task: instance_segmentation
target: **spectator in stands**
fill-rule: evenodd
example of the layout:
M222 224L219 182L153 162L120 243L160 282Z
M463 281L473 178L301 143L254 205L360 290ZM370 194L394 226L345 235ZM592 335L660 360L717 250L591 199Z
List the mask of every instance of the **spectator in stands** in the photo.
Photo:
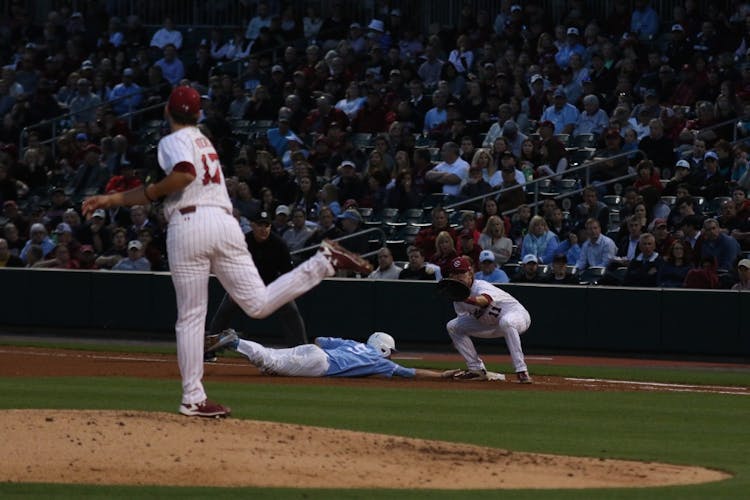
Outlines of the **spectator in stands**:
M674 288L682 287L688 273L693 267L693 259L690 245L680 240L673 240L671 244L663 255L663 263L659 270L657 277L657 283L659 287Z
M313 231L306 223L306 213L304 209L298 208L292 209L292 226L282 234L282 238L289 248L290 253L305 247L309 238L313 235Z
M127 257L122 259L112 267L112 270L121 271L151 271L151 264L143 255L143 244L138 240L132 240L128 243L127 250Z
M77 90L75 95L71 98L69 106L72 120L77 123L83 123L87 124L95 121L96 117L97 107L101 104L101 100L98 96L91 92L91 82L85 78L81 78L76 82Z
M750 290L750 259L743 259L738 262L737 268L738 272L738 282L733 285L731 289L734 290Z
M591 267L607 267L612 261L616 253L616 245L612 239L601 233L601 227L600 222L594 217L587 219L585 225L588 235L588 239L583 243L580 256L577 262L576 267L579 272Z
M28 263L27 255L31 246L34 245L38 245L41 249L43 257L47 256L55 248L55 244L48 236L47 230L43 224L39 223L35 223L31 225L29 232L29 237L24 246L21 250L19 256L21 260Z
M435 249L431 258L429 261L439 267L442 273L447 275L444 270L446 265L453 259L458 256L455 244L455 237L447 231L442 231L435 237Z
M127 246L128 244L126 228L118 227L112 230L111 241L107 243L109 245L96 260L95 263L97 267L110 269L122 259L128 256L128 251Z
M90 144L84 148L83 163L77 168L74 176L66 188L66 193L70 193L71 196L81 196L88 193L98 192L102 189L109 178L109 173L106 167L101 160L101 149L94 144Z
M418 68L417 73L423 85L429 89L434 89L438 83L444 62L438 58L437 50L434 45L428 44L425 48L425 60Z
M6 222L3 227L3 237L7 242L11 255L20 256L20 253L25 244L26 240L21 238L18 227L13 222ZM27 230L24 234L28 234Z
M695 194L705 197L707 199L712 199L718 196L727 196L727 183L726 179L719 171L719 161L718 156L715 151L707 151L704 156L704 174L697 174L692 178L694 183L693 185Z
M401 271L398 279L402 280L406 279L413 280L426 280L431 281L439 279L438 269L433 265L427 265L421 249L417 245L412 245L407 248L408 266Z
M177 86L185 76L185 69L183 63L177 56L177 47L173 44L169 43L164 46L163 51L163 57L154 63L155 66L159 66L162 70L163 77L173 86Z
M525 256L532 255L536 257L537 263L548 264L551 262L559 243L556 234L550 231L544 218L540 215L536 215L531 218L529 225L528 232L524 237L520 253Z
M171 18L168 17L164 19L163 27L156 31L150 42L150 46L162 50L168 45L172 45L178 50L182 48L183 41L183 37L180 31L176 29L174 24Z
M493 188L483 179L483 168L477 165L469 167L469 173L467 181L462 187L459 196L464 199L469 199L485 195L491 192ZM471 208L476 210L481 207L481 200L478 200L470 205L466 205L466 208Z
M659 119L652 119L649 123L649 135L643 138L639 143L639 147L645 154L648 159L652 161L655 167L660 169L675 164L674 144L669 138L664 135L664 127L663 122Z
M396 176L395 182L391 187L387 189L386 198L386 206L392 208L396 208L401 212L414 208L419 208L421 198L413 181L413 176L410 170L402 170Z
M580 42L580 34L578 28L572 26L567 28L565 42L560 47L554 57L556 63L558 67L564 69L568 67L572 54L579 54L582 58L585 57L585 49Z
M499 196L497 203L499 212L503 213L517 208L526 201L526 194L523 188L518 181L518 172L513 165L505 165L500 168L502 179L501 187L503 191ZM512 153L508 153L512 158Z
M30 267L35 268L45 268L68 269L78 269L79 267L77 260L71 258L71 252L65 244L57 244L49 254L51 258L37 261Z
M588 219L595 218L599 221L599 227L607 227L609 220L609 215L610 211L606 204L598 200L598 194L596 188L592 186L587 186L582 193L583 199L582 203L578 204L575 208L573 215L577 227L582 227L586 224Z
M552 105L547 107L541 117L542 122L549 121L554 125L554 134L571 134L579 118L580 113L575 106L567 102L567 97L563 89L559 88L553 92L554 101Z
M639 251L638 255L629 262L623 283L627 286L654 287L657 286L659 273L664 261L655 250L655 238L649 233L640 234L638 247Z
M544 277L539 273L538 260L536 256L532 254L523 256L521 268L517 274L511 278L511 281L515 283L540 283L544 282Z
M633 186L639 191L649 188L657 189L657 192L662 192L662 187L659 175L654 167L654 164L649 160L641 160L636 167L637 177L633 184Z
M552 262L552 270L544 280L543 282L549 284L557 285L578 284L578 281L575 276L568 272L567 264L568 260L565 253L561 253L554 256Z
M24 263L18 256L11 254L9 249L8 242L5 238L0 238L0 268L19 268L24 267Z
M367 277L371 279L398 279L403 269L394 264L393 256L391 250L387 247L383 247L377 252L378 267Z
M552 121L544 120L539 124L540 146L540 164L536 172L536 176L544 176L556 174L562 174L568 167L567 152L564 144L554 135L555 125Z
M599 100L596 95L588 94L583 99L583 103L584 111L579 116L572 133L573 135L588 134L593 134L597 136L602 134L609 124L609 118L606 112L600 108Z
M479 270L475 274L475 279L480 279L492 283L507 283L510 281L508 276L503 270L498 268L495 259L494 253L490 250L483 250L479 255Z
M662 194L665 196L676 196L677 187L681 184L689 182L691 165L686 159L682 159L677 161L674 168L674 173L672 177L663 189Z
M717 289L719 286L719 278L717 272L715 257L707 256L700 259L700 266L689 271L685 279L683 286L684 288L707 289Z
M140 86L134 82L134 72L132 68L125 68L122 73L122 82L117 84L112 90L108 98L114 111L119 115L121 115L135 111L139 108L143 100L143 96Z
M664 257L668 254L668 250L671 246L675 239L669 232L666 218L656 218L648 227L649 232L655 236L656 251Z
M360 107L351 123L352 131L356 133L366 133L375 134L385 132L387 128L386 115L386 111L383 105L380 91L376 88L372 87L367 90L367 97L365 103Z
M737 257L740 253L740 247L738 242L733 238L721 232L719 224L717 220L713 218L709 218L704 221L700 249L700 257L711 257L715 258L718 269L728 270L731 269Z
M457 196L460 194L461 185L467 180L468 176L469 164L460 158L458 144L451 142L446 142L441 149L442 161L437 165L425 174L425 179L430 182L434 182L442 185L442 191L444 195Z
M444 232L448 232L452 239L455 240L455 230L450 227L447 212L440 206L433 208L431 213L432 225L424 228L420 230L415 239L414 245L420 248L424 257L429 261L433 261L433 257L436 251L436 239L439 233Z

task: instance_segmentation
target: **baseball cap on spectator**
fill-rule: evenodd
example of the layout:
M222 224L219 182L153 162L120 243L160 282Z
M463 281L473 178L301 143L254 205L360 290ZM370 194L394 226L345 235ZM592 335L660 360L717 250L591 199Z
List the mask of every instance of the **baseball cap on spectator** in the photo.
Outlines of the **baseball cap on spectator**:
M304 141L295 134L291 133L284 137L289 142L294 142L301 145L304 145Z
M556 98L558 97L562 97L566 98L567 96L565 92L562 88L558 87L554 92L553 96Z
M738 262L738 268L743 267L747 269L750 269L750 259L743 259Z
M532 254L528 254L523 257L522 262L524 265L529 263L531 263L529 262L538 263L538 260L536 256Z
M353 220L357 222L361 222L362 218L359 212L354 208L350 208L339 214L338 218L342 220L346 219Z
M252 222L259 224L263 223L270 224L271 222L271 218L270 214L266 211L261 211L256 213L252 219Z
M356 200L354 199L348 199L344 202L343 207L344 210L354 207L352 208L357 208L358 204Z
M511 13L515 12L523 10L522 9L521 5L515 4L511 6L510 11Z
M647 89L645 92L645 96L646 98L653 97L658 97L658 95L655 89Z
M81 132L77 134L76 133L75 139L78 141L87 141L88 139L88 137L86 133Z
M283 73L284 71L283 67L280 65L274 65L271 70L272 73L276 72L280 72Z
M81 69L92 69L94 68L94 64L93 63L91 60L84 60L81 65Z
M684 29L682 25L680 24L675 24L671 26L671 31L679 31L684 32Z
M680 160L676 162L675 167L676 168L684 168L689 170L691 167L690 163L688 161L684 160Z
M125 68L123 71L123 76L128 76L132 77L134 74L134 72L132 68Z
M82 17L82 13L78 11L74 11L70 16L72 18L80 18Z
M92 217L98 217L104 219L106 216L106 212L103 210L105 209L97 209L93 212Z
M718 156L716 152L712 151L707 151L704 155L704 160L711 158L717 160L718 160Z
M135 248L136 249L140 250L142 247L142 243L138 240L131 240L128 244L128 250Z
M391 16L401 17L401 13L399 9L392 9L390 13Z
M567 35L573 35L578 36L579 34L579 30L575 27L569 27L566 32Z
M351 161L349 160L345 160L341 162L340 167L340 168L347 167L355 168L357 166Z
M30 233L41 232L45 232L46 234L46 228L43 224L39 223L34 223L30 228Z
M530 79L530 83L533 85L535 82L544 80L542 76L543 75L537 74L533 74Z
M288 206L286 205L280 205L276 208L275 213L276 215L285 214L283 215L289 216L290 214L290 210Z
M495 257L493 252L489 250L483 250L479 255L479 261L482 262L495 262Z
M199 113L201 108L200 95L195 89L185 86L177 86L171 93L168 102L169 109L188 115L194 115Z
M94 253L95 251L92 245L86 244L82 245L81 245L79 249L80 253L84 253L89 252Z
M382 32L380 33L384 32L384 25L383 21L376 19L372 19L368 25L368 29L375 31Z
M656 218L649 224L648 229L649 231L653 231L653 230L662 226L667 226L667 220L663 218Z
M60 222L56 227L54 231L54 234L72 233L72 229L69 224L68 224L64 222Z
M357 22L354 22L350 24L349 28L352 29L361 29L361 25Z
M567 264L568 260L566 254L562 253L560 254L556 254L553 258L553 263L563 263Z

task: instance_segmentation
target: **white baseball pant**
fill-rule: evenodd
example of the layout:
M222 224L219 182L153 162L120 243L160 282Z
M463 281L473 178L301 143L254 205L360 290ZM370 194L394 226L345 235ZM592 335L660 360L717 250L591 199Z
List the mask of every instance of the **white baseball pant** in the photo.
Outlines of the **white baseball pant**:
M279 349L267 348L255 342L240 339L237 350L248 358L250 363L261 369L265 373L276 375L306 377L321 377L325 375L329 367L328 357L322 349L314 344L306 344L290 348Z
M516 372L527 371L527 367L525 362L520 339L520 335L530 327L531 320L528 311L524 308L515 308L513 309L503 310L496 325L482 323L470 315L463 315L455 318L447 323L447 330L457 351L465 358L468 370L481 370L486 368L477 352L471 337L486 338L493 338L504 337L509 351L512 363Z
M334 269L325 257L319 253L266 286L260 277L247 247L244 236L238 222L222 208L199 206L196 211L184 215L177 213L171 218L168 227L167 246L171 273L176 295L178 316L175 328L176 332L178 363L182 377L183 394L182 403L199 403L207 399L202 383L204 338L208 301L208 282L211 271L215 274L229 295L252 318L265 318L281 306L303 294L318 284L323 278L334 274Z

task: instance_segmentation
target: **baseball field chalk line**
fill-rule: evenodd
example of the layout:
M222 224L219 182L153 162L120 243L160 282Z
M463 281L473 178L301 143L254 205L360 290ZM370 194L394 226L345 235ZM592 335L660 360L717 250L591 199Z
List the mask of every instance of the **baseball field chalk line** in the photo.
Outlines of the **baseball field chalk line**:
M673 384L653 382L644 382L606 379L586 378L565 378L564 380L576 382L603 383L628 385L642 387L646 389L652 388L658 390L662 390L674 392L702 392L750 396L750 389L743 387L703 385Z

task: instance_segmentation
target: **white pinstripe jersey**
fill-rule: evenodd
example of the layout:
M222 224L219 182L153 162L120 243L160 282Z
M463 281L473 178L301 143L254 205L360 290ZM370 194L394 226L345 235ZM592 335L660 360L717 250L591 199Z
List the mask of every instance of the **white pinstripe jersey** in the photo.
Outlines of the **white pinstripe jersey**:
M189 126L176 131L161 139L158 146L158 162L163 171L169 175L177 164L188 163L194 166L196 177L184 190L169 195L165 200L164 205L165 216L168 221L175 212L181 208L191 206L211 206L225 208L231 215L232 211L232 205L227 192L219 158L212 144L200 131L197 127Z
M454 309L459 316L472 315L481 323L486 324L497 324L502 313L509 310L515 309L521 305L515 298L506 292L496 287L487 281L475 279L471 289L471 296L486 295L492 298L490 305L484 308L462 302L454 302Z

